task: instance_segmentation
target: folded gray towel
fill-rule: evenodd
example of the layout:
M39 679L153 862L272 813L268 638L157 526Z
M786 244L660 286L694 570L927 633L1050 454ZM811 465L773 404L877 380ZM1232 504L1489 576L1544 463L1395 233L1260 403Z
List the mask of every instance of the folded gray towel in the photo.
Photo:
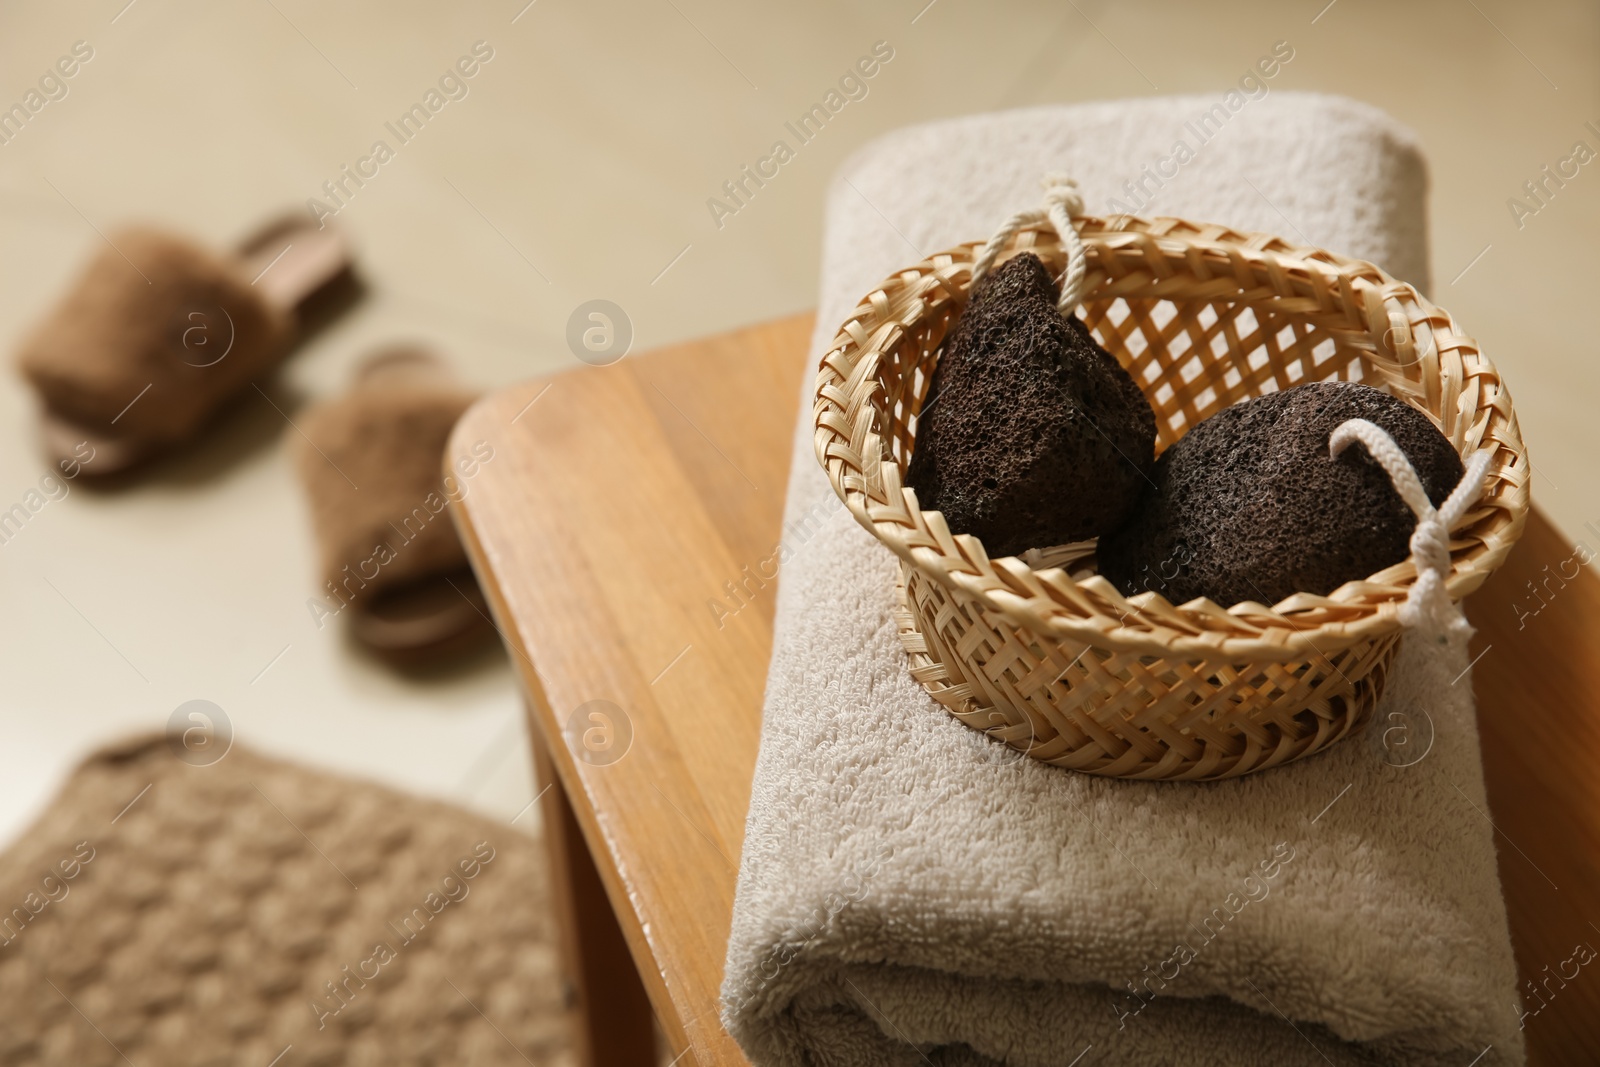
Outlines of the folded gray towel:
M956 722L910 679L891 613L897 562L838 503L812 453L810 375L806 379L790 483L772 665L723 990L726 1024L756 1064L1340 1064L1521 1064L1513 964L1483 786L1463 641L1407 640L1372 729L1324 754L1264 774L1216 783L1142 783L1094 778L1040 765ZM1076 176L1092 213L1115 212L1150 165L1139 210L1280 233L1376 262L1412 282L1425 283L1425 172L1412 136L1377 111L1343 99L1283 93L1244 101L1203 144L1192 122L1220 100L1198 97L1037 109L912 127L879 140L845 165L830 196L820 315L812 355L819 359L849 309L892 269L964 240L986 237L1007 213L1037 204L1039 176L1053 170Z

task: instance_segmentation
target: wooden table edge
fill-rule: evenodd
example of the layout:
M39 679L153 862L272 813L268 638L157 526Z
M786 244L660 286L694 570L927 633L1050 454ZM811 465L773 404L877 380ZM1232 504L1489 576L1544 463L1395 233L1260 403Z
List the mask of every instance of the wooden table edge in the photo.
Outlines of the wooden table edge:
M586 794L570 749L559 741L562 728L551 707L543 683L523 641L507 636L518 632L503 593L496 581L480 581L493 621L521 681L539 799L559 790L562 802L542 804L548 850L554 867L565 867L572 842L561 839L563 815L569 812L591 857L612 858L591 804L570 802L571 796ZM614 861L592 863L661 1029L676 1054L692 1044L681 1020L680 1009L663 974L655 963L655 952L634 911L632 894ZM475 421L531 393L536 394L569 371L529 380L482 396L465 412L452 432L446 452L445 471L450 475L452 458L466 453L461 447ZM451 513L476 575L496 574L476 529L469 504L452 501ZM578 970L581 962L568 958L568 970ZM580 989L569 991L569 999L588 995ZM579 902L568 902L569 921Z

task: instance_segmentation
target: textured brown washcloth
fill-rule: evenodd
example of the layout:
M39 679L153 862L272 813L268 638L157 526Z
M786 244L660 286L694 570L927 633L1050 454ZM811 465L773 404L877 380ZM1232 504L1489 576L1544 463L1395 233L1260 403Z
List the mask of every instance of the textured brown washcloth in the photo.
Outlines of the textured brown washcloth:
M370 361L348 393L315 409L304 423L305 438L298 441L297 465L308 492L326 580L340 599L365 598L426 576L465 569L469 564L447 511L449 499L467 493L475 467L444 477L440 468L450 430L476 396L458 385L439 363L408 350L397 350Z
M222 399L239 391L268 368L294 334L293 316L264 299L238 265L189 242L155 230L131 227L111 234L113 244L92 259L81 276L19 346L18 366L52 412L97 431L111 431L140 442L165 445L187 438L207 419Z
M187 764L158 736L117 745L87 760L38 824L0 858L0 1064L17 1065L336 1064L570 1064L543 862L537 842L516 829L440 804L264 758L236 746L211 766Z

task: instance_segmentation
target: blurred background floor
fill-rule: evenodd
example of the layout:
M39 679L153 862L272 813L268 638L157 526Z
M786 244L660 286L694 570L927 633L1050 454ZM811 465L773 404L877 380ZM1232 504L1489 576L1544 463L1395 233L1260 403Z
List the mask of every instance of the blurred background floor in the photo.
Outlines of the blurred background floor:
M270 212L327 197L322 187L384 138L397 152L339 210L370 291L364 304L294 355L264 389L287 416L343 387L361 354L390 339L426 340L483 388L579 365L566 340L569 316L592 298L616 302L632 322L634 351L811 307L827 175L857 146L887 129L931 118L1036 104L1183 92L1222 93L1281 40L1295 51L1270 88L1343 93L1382 107L1418 132L1432 165L1433 296L1479 338L1510 384L1537 467L1534 496L1569 536L1600 548L1600 468L1592 462L1591 407L1600 385L1587 316L1600 228L1600 167L1583 165L1539 205L1523 189L1583 143L1600 151L1600 5L1544 0L1209 2L976 3L929 0L752 8L719 0L502 0L474 3L144 0L33 1L0 9L0 106L10 106L80 40L94 55L0 152L0 349L7 351L117 223L143 219L227 246ZM284 452L285 417L253 395L192 449L123 490L69 489L0 547L0 842L22 829L86 750L132 728L161 726L180 703L200 697L224 708L239 739L265 750L517 819L533 796L515 679L498 649L422 679L397 675L349 646L336 625L319 630L306 601L319 591L305 504ZM868 86L736 213L716 219L707 204L881 40L894 52ZM11 370L0 375L0 511L22 498L50 469L35 448L32 397ZM414 139L400 145L387 128L480 41L493 55ZM1539 210L1515 217L1513 196Z

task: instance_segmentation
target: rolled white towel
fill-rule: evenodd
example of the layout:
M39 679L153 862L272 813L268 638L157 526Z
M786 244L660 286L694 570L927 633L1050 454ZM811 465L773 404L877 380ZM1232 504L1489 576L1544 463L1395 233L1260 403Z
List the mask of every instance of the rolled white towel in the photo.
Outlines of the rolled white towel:
M724 984L725 1022L755 1064L1217 1064L1511 1064L1524 1062L1511 951L1483 786L1464 640L1406 641L1371 729L1321 755L1266 773L1218 783L1142 783L1101 779L1037 764L953 720L910 678L891 612L897 563L840 506L811 452L811 375L806 376L789 490L774 647ZM896 268L955 243L987 236L1010 211L1037 204L1040 175L1063 170L1077 177L1090 213L1168 214L1270 232L1376 262L1419 286L1426 284L1425 170L1413 137L1381 113L1346 99L1280 92L1229 109L1220 96L1150 99L984 115L900 130L873 143L844 165L830 195L815 360L858 299Z

